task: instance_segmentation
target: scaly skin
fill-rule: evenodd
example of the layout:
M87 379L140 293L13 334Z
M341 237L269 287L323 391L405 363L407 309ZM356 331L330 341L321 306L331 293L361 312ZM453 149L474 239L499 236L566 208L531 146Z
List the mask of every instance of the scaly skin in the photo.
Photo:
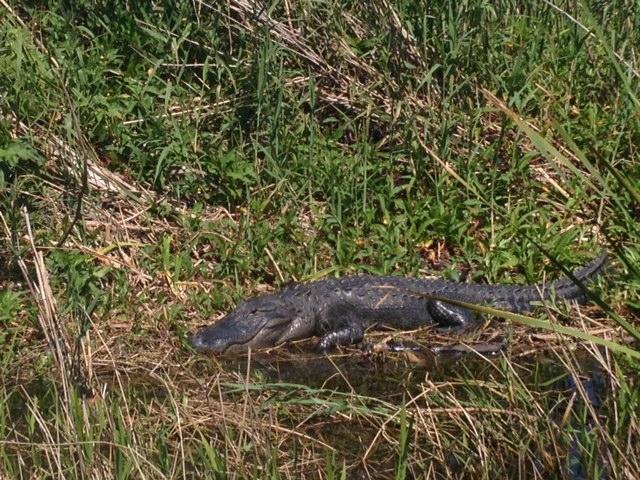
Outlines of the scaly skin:
M438 300L428 299L428 295L480 305L490 306L514 312L523 312L533 309L532 303L553 297L579 301L585 301L583 290L570 279L562 279L546 285L492 285L460 283L440 280L395 277L351 276L289 286L278 293L264 295L248 299L217 323L201 329L190 338L194 349L216 353L240 352L252 349L271 347L285 342L320 335L319 350L325 351L335 346L361 341L366 329L373 326L385 326L401 329L409 329L429 324L464 329L477 324L477 317L473 311ZM581 282L589 281L601 272L606 262L606 253L573 274Z

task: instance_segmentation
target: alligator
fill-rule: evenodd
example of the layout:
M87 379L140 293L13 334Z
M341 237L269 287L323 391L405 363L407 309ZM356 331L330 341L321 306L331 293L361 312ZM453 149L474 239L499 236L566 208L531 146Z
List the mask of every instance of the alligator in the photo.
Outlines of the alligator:
M447 280L365 275L326 279L308 283L293 284L276 293L262 295L248 299L214 325L203 327L189 338L195 350L216 353L242 352L251 349L271 347L287 342L319 335L318 351L326 352L337 346L361 342L366 329L373 327L389 327L397 329L412 329L430 324L445 329L465 330L479 324L479 317L474 310L446 301L488 306L513 312L530 312L538 302L555 298L583 302L587 299L583 288L584 284L600 274L606 265L607 255L603 254L573 274L573 278L563 278L547 284L531 285L496 285L452 282Z

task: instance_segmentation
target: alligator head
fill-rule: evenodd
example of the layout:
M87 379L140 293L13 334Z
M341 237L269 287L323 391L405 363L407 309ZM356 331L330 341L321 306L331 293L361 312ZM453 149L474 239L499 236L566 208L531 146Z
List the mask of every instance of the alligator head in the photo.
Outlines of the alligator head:
M190 337L191 344L197 350L216 353L239 352L245 351L251 348L261 348L274 346L289 340L293 340L310 335L313 330L312 322L304 322L299 312L288 303L274 295L266 295L247 300L240 305L216 324L201 329Z

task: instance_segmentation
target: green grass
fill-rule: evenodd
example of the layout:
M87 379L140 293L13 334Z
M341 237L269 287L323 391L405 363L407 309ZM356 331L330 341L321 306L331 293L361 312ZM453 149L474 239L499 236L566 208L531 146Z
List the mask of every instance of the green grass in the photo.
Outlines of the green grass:
M638 337L640 156L640 7L633 1L431 2L275 2L264 5L228 0L224 2L66 2L0 2L0 414L0 476L11 478L348 478L359 475L377 478L569 478L572 465L586 469L586 477L632 478L640 466L638 412ZM391 354L382 364L356 353L283 381L279 354L293 372L307 356L279 351L272 357L236 363L192 354L185 335L218 317L245 297L295 281L355 273L438 276L463 281L530 283L557 276L603 251L611 251L612 267L597 290L600 306L547 306L528 319L495 320L463 342L509 340L506 354L490 362L464 357L443 370L420 358ZM461 341L427 331L403 335L426 344ZM602 379L604 396L595 403L588 390Z

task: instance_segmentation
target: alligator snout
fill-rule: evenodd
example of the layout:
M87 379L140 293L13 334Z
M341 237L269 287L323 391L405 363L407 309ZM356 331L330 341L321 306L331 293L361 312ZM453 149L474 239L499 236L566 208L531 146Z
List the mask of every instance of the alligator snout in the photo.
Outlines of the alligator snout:
M199 351L214 353L225 353L229 351L240 350L246 350L251 339L259 330L253 331L249 331L245 328L236 328L235 322L227 317L217 324L203 328L191 335L189 339L193 348Z
M189 341L194 349L200 351L211 351L215 353L222 353L226 348L225 342L221 339L208 339L205 331L208 327L196 332L189 336Z

